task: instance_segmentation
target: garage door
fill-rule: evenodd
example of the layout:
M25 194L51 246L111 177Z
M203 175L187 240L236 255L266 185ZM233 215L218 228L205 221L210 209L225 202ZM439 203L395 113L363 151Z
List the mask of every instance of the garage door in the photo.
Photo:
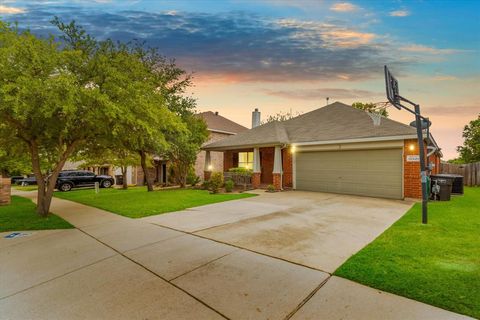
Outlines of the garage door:
M314 152L299 152L296 156L296 188L299 190L327 192L399 199L403 198L402 185L402 149L387 149L383 150L328 151Z

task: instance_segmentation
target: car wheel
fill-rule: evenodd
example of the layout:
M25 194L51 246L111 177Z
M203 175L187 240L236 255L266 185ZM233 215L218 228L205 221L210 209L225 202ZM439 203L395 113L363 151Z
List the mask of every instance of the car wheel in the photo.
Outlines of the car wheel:
M71 190L72 189L72 185L69 183L64 183L62 184L61 184L59 189L63 192L67 192Z
M107 180L103 180L101 186L104 188L110 188L112 185L111 181Z

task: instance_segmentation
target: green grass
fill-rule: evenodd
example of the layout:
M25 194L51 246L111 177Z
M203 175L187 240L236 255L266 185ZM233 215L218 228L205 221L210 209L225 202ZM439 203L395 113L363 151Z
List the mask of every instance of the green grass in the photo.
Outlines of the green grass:
M449 310L478 318L480 318L480 188L466 188L464 196L454 196L450 202L429 202L429 221L427 225L421 225L421 204L416 204L398 221L374 241L343 264L334 274L376 288L420 301Z
M73 228L73 226L61 218L53 214L49 214L49 216L45 218L38 216L36 212L36 206L31 200L17 196L12 196L12 201L10 205L0 206L0 232L11 231L36 230L51 229L62 229Z
M132 218L139 218L169 212L182 210L193 207L220 202L255 196L247 193L235 194L211 194L205 190L181 189L175 189L147 192L145 187L134 187L127 190L117 189L112 188L108 189L100 189L100 194L95 194L93 189L74 190L70 192L56 192L55 196L60 198L77 202Z
M13 188L20 191L33 191L38 189L38 186L35 185L21 186L16 185L11 187Z

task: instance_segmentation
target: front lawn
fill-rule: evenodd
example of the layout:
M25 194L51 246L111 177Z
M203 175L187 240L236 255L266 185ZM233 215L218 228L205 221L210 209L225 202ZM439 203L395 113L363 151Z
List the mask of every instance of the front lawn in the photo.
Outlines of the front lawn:
M33 191L38 189L38 186L36 185L30 185L26 186L14 185L16 186L12 186L12 188L20 191Z
M205 190L181 189L172 189L149 192L147 192L145 187L134 187L127 190L117 189L112 188L108 189L100 189L99 195L92 189L75 190L68 192L56 192L55 196L60 198L77 202L132 218L137 218L169 212L182 210L193 207L220 202L250 197L255 195L246 193L236 194L211 194Z
M454 196L450 202L429 202L429 225L421 225L421 204L417 204L391 227L365 248L353 256L336 271L336 275L379 289L407 297L459 313L480 318L480 188L466 188L464 196Z
M35 210L36 206L31 200L17 196L12 196L12 201L10 205L0 206L0 232L11 231L37 230L50 229L62 229L73 228L73 226L66 221L56 215L52 214L45 218L40 217Z

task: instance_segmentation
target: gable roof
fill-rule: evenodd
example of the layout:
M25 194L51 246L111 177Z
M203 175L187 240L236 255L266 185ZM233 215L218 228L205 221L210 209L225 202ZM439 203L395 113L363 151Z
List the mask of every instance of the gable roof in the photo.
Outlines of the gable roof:
M416 136L416 129L410 126L387 118L382 117L379 125L374 125L373 121L369 113L339 102L335 102L327 106L320 108L283 122L273 122L262 125L228 138L205 145L203 149L216 149L237 148L257 146L277 144L287 144L307 142L324 142L341 140L394 137L403 136Z
M216 131L225 133L236 134L247 130L249 129L245 127L222 116L217 113L210 111L197 114L197 116L203 118L207 125L209 131Z

